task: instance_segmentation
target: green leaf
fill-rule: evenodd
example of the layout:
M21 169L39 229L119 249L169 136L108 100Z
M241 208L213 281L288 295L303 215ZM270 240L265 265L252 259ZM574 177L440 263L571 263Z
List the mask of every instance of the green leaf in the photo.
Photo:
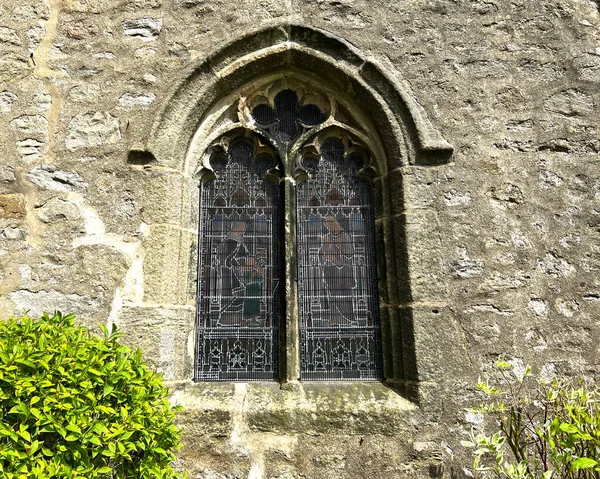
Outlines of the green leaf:
M73 424L68 424L70 425L65 426L65 429L72 432L79 434L81 434L81 429L77 426Z
M108 395L114 390L114 386L110 385L111 384L105 384L103 390L103 396L107 396Z
M34 440L33 442L32 440L31 446L29 451L30 453L31 454L35 453L39 448L40 444L38 440Z
M586 469L591 468L599 464L596 460L586 457L582 457L575 460L571 463L571 470L575 470Z
M499 369L510 369L512 365L503 359L499 358L496 363L496 367Z
M51 450L47 448L42 448L42 452L45 456L50 457L54 456L54 452Z
M571 424L566 423L562 423L559 427L560 430L569 434L574 434L579 432L579 429L575 426Z
M102 442L100 440L97 436L91 436L87 439L90 443L95 444L99 446L102 446Z

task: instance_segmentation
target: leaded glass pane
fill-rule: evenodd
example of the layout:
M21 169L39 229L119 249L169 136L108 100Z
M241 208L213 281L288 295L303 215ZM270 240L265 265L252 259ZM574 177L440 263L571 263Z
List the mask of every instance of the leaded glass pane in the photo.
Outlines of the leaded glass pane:
M374 241L374 225L371 184L355 175L362 165L362 158L358 155L345 155L343 142L332 137L322 144L320 161L305 158L303 165L309 172L309 179L297 187L297 239L299 270L298 278L300 319L301 380L373 380L382 378L380 334Z
M278 364L277 352L279 315L278 308L278 227L277 220L278 186L265 179L265 173L273 166L271 157L254 157L252 143L245 140L233 141L227 153L213 155L210 162L217 178L206 183L202 188L200 245L197 361L196 380L261 380L277 378Z

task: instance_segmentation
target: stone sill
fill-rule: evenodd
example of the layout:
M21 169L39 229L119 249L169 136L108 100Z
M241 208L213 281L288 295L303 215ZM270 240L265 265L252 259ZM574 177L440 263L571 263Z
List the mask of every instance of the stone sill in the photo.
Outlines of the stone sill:
M319 435L325 433L394 435L418 425L419 408L415 405L381 382L354 382L304 383L298 382L281 384L276 382L201 382L184 381L167 383L172 392L171 403L183 406L184 411L178 414L178 423L183 426L189 425L195 428L202 425L207 433L229 436L233 424L242 420L251 431L279 433L298 433Z

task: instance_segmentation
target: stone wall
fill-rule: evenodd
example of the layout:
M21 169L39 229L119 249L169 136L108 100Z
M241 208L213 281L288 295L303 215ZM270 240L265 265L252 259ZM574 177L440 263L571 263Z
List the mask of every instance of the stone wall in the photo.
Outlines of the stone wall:
M517 369L528 362L548 374L595 376L598 369L600 278L600 136L600 50L598 2L587 0L452 0L378 1L354 0L214 1L194 0L23 0L0 3L0 306L1 316L58 309L76 313L83 324L116 323L171 384L174 400L187 408L179 417L186 438L179 465L197 478L467 478L468 459L458 442L480 419L463 411L477 401L473 385L503 353ZM263 68L303 69L329 85L336 82L330 71L317 67L326 54L368 88L383 91L383 73L395 88L379 94L388 104L381 115L396 116L400 126L379 131L386 152L388 193L382 200L381 235L388 237L385 287L386 339L393 351L386 365L390 381L383 383L192 383L198 210L198 166L203 138L193 136L235 93L260 77ZM306 53L309 43L317 54L291 66L253 62L230 73L254 53L280 45ZM359 105L364 99L350 81L337 86ZM381 124L373 112L373 129Z

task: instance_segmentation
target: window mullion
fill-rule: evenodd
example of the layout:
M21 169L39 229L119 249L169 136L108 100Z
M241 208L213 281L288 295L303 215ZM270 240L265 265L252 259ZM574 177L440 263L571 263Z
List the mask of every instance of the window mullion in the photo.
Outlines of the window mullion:
M284 297L283 301L285 309L284 315L285 323L281 329L280 338L281 377L283 381L297 381L300 375L299 338L297 268L296 233L296 199L295 182L292 177L286 176L283 180L284 207L283 212L283 242L281 246L283 251Z

